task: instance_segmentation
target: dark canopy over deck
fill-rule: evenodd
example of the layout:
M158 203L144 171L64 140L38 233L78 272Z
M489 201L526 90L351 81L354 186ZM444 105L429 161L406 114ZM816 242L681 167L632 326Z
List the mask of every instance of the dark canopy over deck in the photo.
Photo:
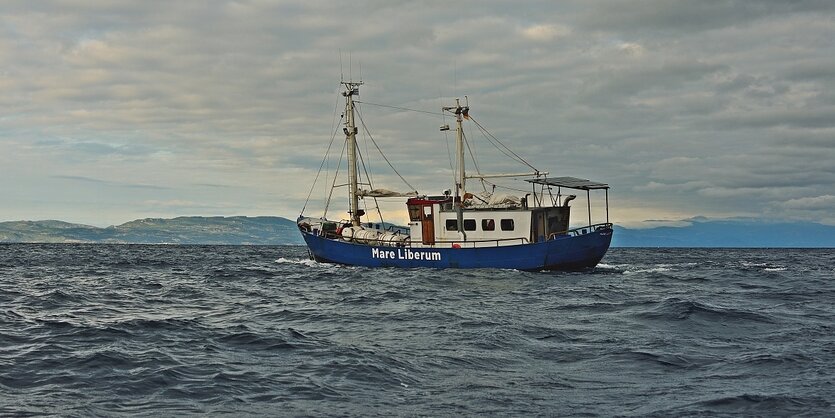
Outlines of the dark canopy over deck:
M592 227L591 210L591 201L590 190L605 190L606 224L609 224L609 214L608 193L609 185L604 183L594 182L589 180L572 177L558 177L556 178L546 178L526 179L526 181L534 185L550 186L580 190L585 190L587 193L587 205L589 226ZM536 193L534 192L535 198Z
M524 181L530 182L529 183L574 189L583 190L608 189L609 185L604 183L594 182L589 180L572 177L558 177L556 178L546 178L528 179Z

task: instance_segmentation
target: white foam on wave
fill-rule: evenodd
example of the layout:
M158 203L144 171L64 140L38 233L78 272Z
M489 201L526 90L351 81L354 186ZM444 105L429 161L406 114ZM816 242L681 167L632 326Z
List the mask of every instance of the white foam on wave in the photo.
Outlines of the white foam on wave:
M685 263L660 263L650 267L640 267L630 264L613 264L599 263L596 268L604 270L609 270L620 271L624 274L653 273L661 273L674 271L691 268L699 265L699 263L693 262L687 262Z
M274 262L281 264L294 264L305 265L310 267L325 266L330 266L325 264L317 262L317 261L305 258L303 259L289 259L282 257Z
M288 264L303 265L309 267L328 269L346 268L349 269L356 268L353 266L349 266L340 264L330 263L323 263L313 260L306 258L294 259L290 259L282 257L274 261L277 263L282 264Z
M743 267L750 268L762 268L763 271L770 272L774 272L785 271L789 268L783 266L775 265L771 265L765 262L752 262L742 261L741 263Z
M596 268L605 269L620 269L625 265L618 265L602 263L598 263L596 266Z
M624 271L624 274L629 274L650 273L659 273L668 272L672 271L672 269L667 267L655 267L653 268L640 269L632 270L628 270Z

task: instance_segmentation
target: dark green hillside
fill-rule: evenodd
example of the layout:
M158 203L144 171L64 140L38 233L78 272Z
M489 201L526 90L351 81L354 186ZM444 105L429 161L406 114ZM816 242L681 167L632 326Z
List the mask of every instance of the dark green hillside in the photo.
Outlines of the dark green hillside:
M155 244L159 243L178 244L278 245L293 244L301 244L302 241L294 222L280 217L180 217L172 219L151 218L132 221L121 225L102 228L56 221L17 221L0 223L0 242L130 243Z

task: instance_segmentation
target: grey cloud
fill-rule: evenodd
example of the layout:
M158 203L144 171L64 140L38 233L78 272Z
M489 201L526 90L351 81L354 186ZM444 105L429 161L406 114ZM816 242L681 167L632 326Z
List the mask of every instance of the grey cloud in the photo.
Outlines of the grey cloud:
M140 189L155 190L170 190L170 187L136 183L126 183L93 178L84 176L66 175L53 175L52 178L80 182L97 185L118 188Z
M52 178L76 181L105 185L110 184L110 182L104 180L87 177L82 176L64 175L53 175Z
M783 126L799 128L828 128L835 127L835 107L831 108L816 108L810 109L806 108L794 109L770 109L753 112L727 114L716 118L716 123L729 128L739 129L758 128L765 128Z
M88 199L103 199L126 214L136 212L124 196L139 193L147 201L220 206L219 210L265 210L272 214L295 215L335 128L332 113L341 111L336 90L341 76L365 79L361 100L432 111L468 94L474 117L537 167L561 174L582 176L612 183L614 196L640 201L648 217L672 211L686 216L772 213L798 217L799 210L778 202L831 195L835 104L835 79L832 75L833 6L827 1L762 2L744 1L537 2L520 4L489 1L455 3L366 1L348 9L325 2L214 1L210 2L9 1L0 5L0 89L0 161L10 178L31 178L33 166L57 181L125 189L125 194L90 193ZM439 117L363 106L363 117L378 143L408 179L427 192L447 188L449 165ZM519 169L502 161L476 130L467 133L485 171ZM399 181L371 147L366 157L375 169L375 181L397 188ZM244 202L237 208L222 208L229 201Z
M827 210L835 213L835 196L831 195L822 195L824 196L805 197L786 201L781 204L783 206L790 209L809 210Z
M696 82L711 74L723 70L724 66L695 61L676 61L674 62L666 62L656 66L641 67L637 66L627 66L604 69L599 70L597 74L589 75L588 79L593 80L584 89L583 97L590 100L594 105L622 105L621 100L646 91L672 90L681 89L687 83Z
M624 30L631 31L658 30L668 32L683 32L700 31L740 25L763 18L793 13L824 12L835 10L833 3L826 0L810 0L788 1L777 0L767 1L745 0L707 0L699 1L677 0L641 0L621 3L617 1L597 3L599 7L583 14L581 21L585 26L600 30Z

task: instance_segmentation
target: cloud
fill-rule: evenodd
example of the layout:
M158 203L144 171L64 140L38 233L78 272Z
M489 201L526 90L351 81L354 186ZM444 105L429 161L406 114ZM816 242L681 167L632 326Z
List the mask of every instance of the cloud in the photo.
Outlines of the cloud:
M824 196L806 197L789 200L780 204L787 209L802 210L827 210L831 213L835 212L835 196L831 195L822 195Z
M825 0L806 0L787 2L778 0L768 1L733 0L709 0L696 2L684 0L669 1L665 0L639 0L627 2L602 2L583 14L582 23L586 26L596 29L623 30L633 29L688 33L716 29L731 26L745 25L751 22L772 17L797 13L828 12L835 10L833 4Z
M451 181L446 138L436 129L450 118L371 106L376 103L434 112L466 95L474 118L539 169L611 183L616 220L681 219L701 214L713 216L760 215L830 219L821 211L792 206L833 193L835 149L834 2L819 0L783 1L660 1L543 2L532 4L361 1L348 10L323 2L292 3L258 1L174 2L38 1L8 0L0 6L0 148L0 191L16 203L0 207L0 219L18 219L38 211L49 217L100 224L100 218L121 222L155 209L135 202L189 202L196 207L168 205L167 214L188 210L296 216L334 131L336 151L341 149L339 80L363 78L361 114L374 138L407 179L428 194L448 188ZM467 137L483 171L518 171L474 128ZM379 186L400 189L402 184L364 137L361 148ZM339 159L328 159L329 183ZM321 204L325 195L320 183L313 196Z
M618 49L628 55L637 56L645 55L645 48L641 45L637 43L631 42L623 42L618 45Z
M169 187L154 185L135 183L125 183L105 180L83 176L67 175L53 175L52 178L85 183L95 185L118 188L137 189L160 190L169 190Z
M571 29L565 26L557 25L540 24L526 27L522 31L523 36L530 40L543 42L552 40L559 37L565 36L571 33Z

